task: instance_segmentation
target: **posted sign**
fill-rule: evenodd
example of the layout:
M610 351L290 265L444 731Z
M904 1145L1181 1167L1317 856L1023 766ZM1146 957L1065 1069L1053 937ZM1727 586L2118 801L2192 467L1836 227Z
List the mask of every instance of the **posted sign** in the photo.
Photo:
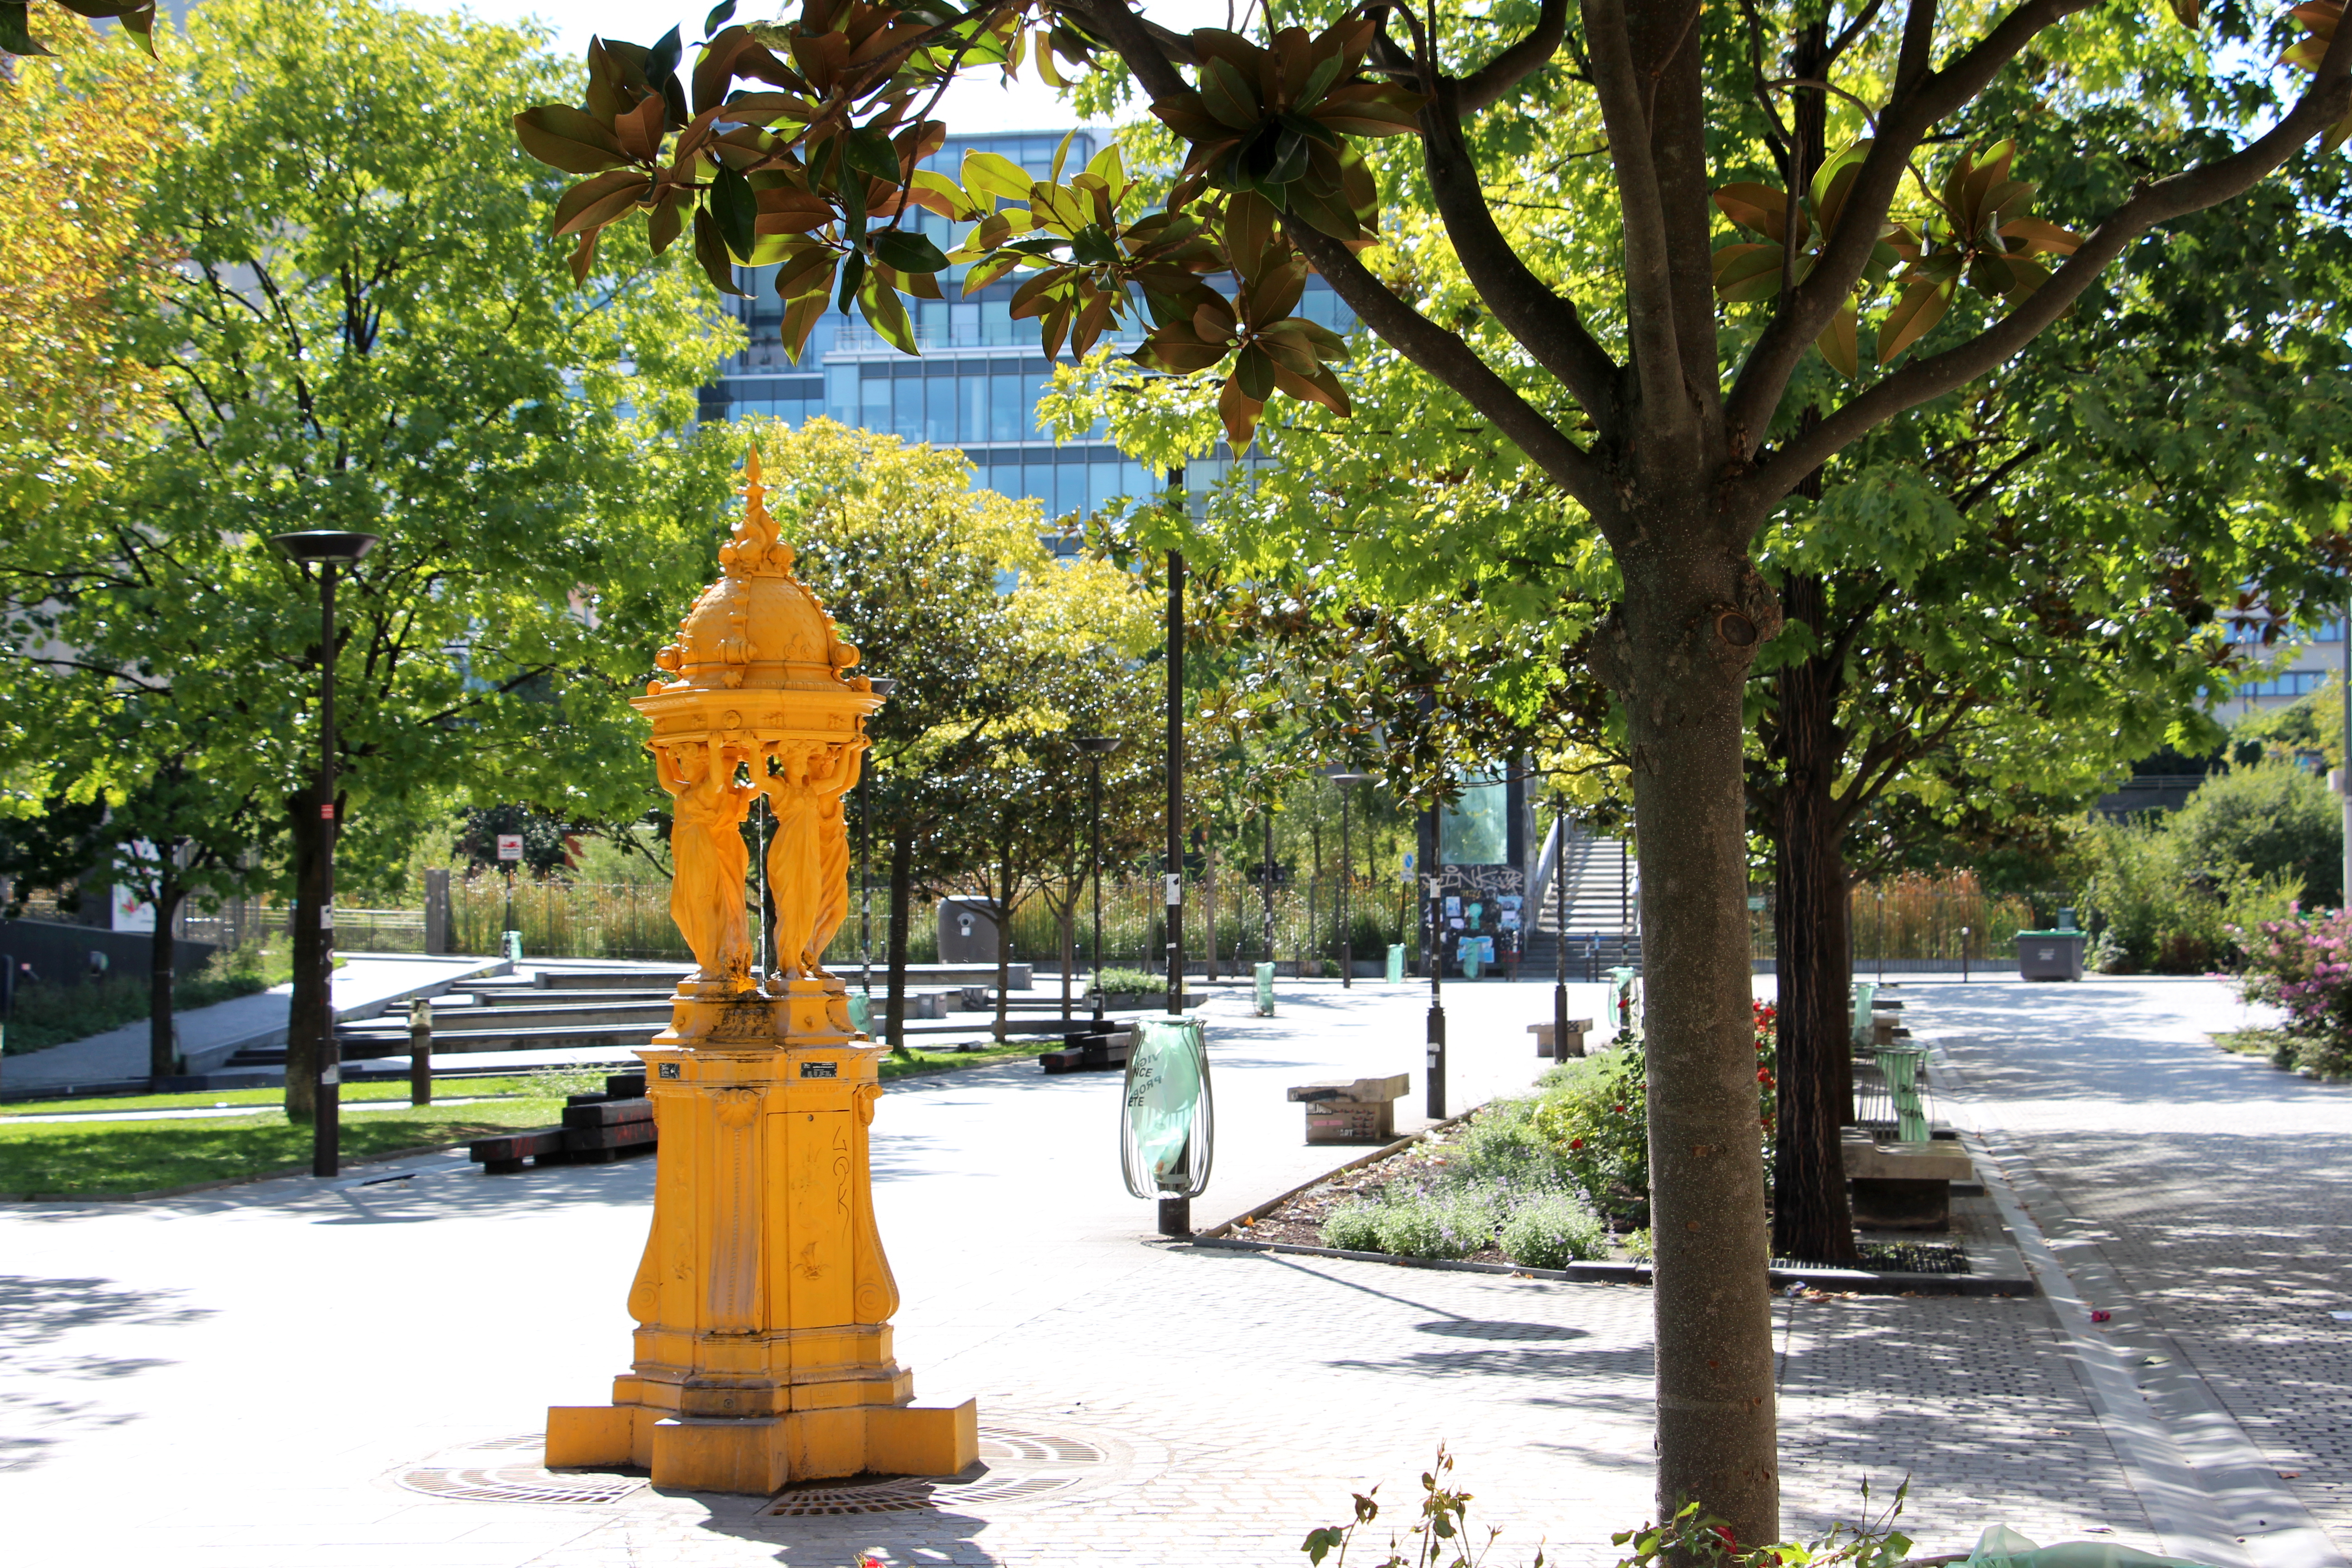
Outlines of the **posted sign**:
M497 837L497 858L502 862L518 862L523 858L523 836L502 834Z

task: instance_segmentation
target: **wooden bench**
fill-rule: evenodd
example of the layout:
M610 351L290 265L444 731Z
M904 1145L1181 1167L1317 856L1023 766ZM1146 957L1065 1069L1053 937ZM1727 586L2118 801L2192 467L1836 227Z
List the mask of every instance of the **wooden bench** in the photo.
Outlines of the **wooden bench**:
M1387 1143L1394 1139L1394 1101L1408 1093L1409 1076L1402 1073L1378 1078L1323 1081L1289 1088L1286 1100L1306 1105L1306 1142L1309 1144L1349 1143Z

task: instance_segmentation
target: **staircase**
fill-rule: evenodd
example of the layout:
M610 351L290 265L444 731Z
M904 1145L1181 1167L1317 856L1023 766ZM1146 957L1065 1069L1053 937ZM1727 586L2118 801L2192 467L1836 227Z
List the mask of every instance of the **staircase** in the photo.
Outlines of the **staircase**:
M1558 857L1558 875L1565 889L1569 979L1579 981L1601 978L1609 968L1623 964L1641 969L1638 869L1621 839L1594 837L1572 828L1564 845L1546 844L1546 858ZM1520 972L1523 977L1540 978L1553 972L1561 931L1556 893L1546 886L1537 909Z

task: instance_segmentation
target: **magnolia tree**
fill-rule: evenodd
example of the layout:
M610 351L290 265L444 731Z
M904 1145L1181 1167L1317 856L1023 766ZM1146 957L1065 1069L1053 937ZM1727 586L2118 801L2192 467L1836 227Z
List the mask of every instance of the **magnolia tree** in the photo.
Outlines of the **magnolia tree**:
M967 292L1017 274L1013 314L1036 321L1049 355L1140 320L1148 369L1214 378L1225 432L1245 447L1268 400L1284 395L1346 413L1342 340L1296 314L1309 271L1320 273L1378 338L1458 395L1581 512L1612 552L1623 594L1590 642L1590 662L1624 709L1643 889L1656 1289L1659 1504L1696 1498L1747 1540L1777 1529L1774 1399L1745 907L1741 690L1782 612L1750 559L1758 531L1826 460L1883 423L1993 370L2071 308L2140 236L2247 191L2317 138L2340 136L2352 95L2336 0L2301 6L2291 61L2312 79L2255 137L2129 189L2072 232L2038 215L2001 135L1958 129L1997 79L2054 48L2090 0L2029 0L1997 13L1919 0L1706 9L1695 0L1558 0L1444 12L1386 4L1293 7L1288 26L1173 33L1121 0L1049 0L905 10L853 0L809 0L795 16L748 27L719 6L689 68L675 29L653 47L592 43L584 103L530 110L516 123L527 149L582 179L555 214L584 273L607 226L642 216L657 248L687 238L719 289L735 291L735 265L773 266L793 353L828 306L857 310L882 337L914 352L905 298L933 298L955 268ZM951 176L920 167L949 132L929 112L958 71L1014 68L1027 58L1052 80L1080 72L1129 85L1186 146L1172 183L1131 181L1114 154L1042 181L981 152ZM1509 142L1484 132L1533 93L1542 113L1591 115L1607 181L1581 243L1617 261L1600 289L1548 250L1522 251L1487 184ZM1367 142L1411 137L1412 179L1475 298L1437 309L1381 245L1384 199ZM1727 104L1794 87L1814 124L1723 136ZM919 206L970 226L948 253L910 222ZM1752 179L1754 142L1777 137L1778 185ZM1465 337L1465 305L1507 338ZM1792 66L1768 82L1766 41ZM2200 26L2191 0L2174 0L2181 26ZM1744 232L1720 249L1719 216Z

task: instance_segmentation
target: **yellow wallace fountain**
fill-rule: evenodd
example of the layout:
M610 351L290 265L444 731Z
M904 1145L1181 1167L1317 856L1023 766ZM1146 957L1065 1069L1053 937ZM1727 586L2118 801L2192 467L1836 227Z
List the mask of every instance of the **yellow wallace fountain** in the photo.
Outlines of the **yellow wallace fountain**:
M872 1214L867 1132L880 1091L875 1067L883 1048L851 1026L845 984L820 963L848 907L843 792L855 784L865 747L864 719L881 704L815 597L793 574L793 555L767 514L757 449L749 458L745 514L719 552L725 574L697 601L636 708L649 719L659 780L674 797L672 911L699 964L675 994L671 1026L643 1052L660 1139L652 1227L626 1304L637 1325L631 1371L615 1378L611 1405L550 1409L545 1461L551 1467L646 1467L657 1487L764 1494L798 1480L860 1474L953 1475L977 1460L976 1406L914 1405L910 1373L893 1360L891 1318L899 1300ZM777 825L766 865L776 916L773 973L759 975L746 912L744 816L758 795L770 798Z

